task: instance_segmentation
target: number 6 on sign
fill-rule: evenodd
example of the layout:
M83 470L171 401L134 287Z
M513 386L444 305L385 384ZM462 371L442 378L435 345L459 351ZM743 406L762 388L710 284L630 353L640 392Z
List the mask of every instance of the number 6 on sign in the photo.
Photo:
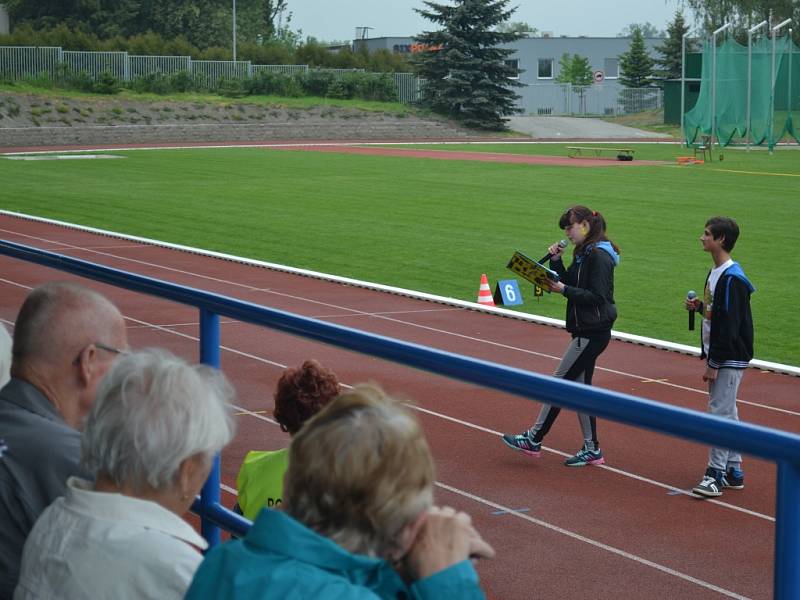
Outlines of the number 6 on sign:
M495 305L501 305L510 306L523 304L523 298L516 278L510 280L500 280L497 284L493 296Z

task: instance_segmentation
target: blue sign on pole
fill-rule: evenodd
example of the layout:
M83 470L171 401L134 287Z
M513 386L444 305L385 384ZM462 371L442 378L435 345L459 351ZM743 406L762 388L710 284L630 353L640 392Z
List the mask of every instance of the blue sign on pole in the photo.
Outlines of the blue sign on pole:
M497 283L494 294L494 301L496 305L504 305L506 306L519 305L523 304L523 298L516 278L510 280L501 280Z

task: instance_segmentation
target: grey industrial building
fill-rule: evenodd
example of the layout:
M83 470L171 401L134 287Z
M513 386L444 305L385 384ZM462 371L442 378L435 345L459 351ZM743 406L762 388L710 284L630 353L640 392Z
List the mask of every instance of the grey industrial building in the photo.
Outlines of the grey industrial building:
M623 86L618 82L619 72L619 56L629 50L631 38L585 37L526 37L501 46L515 50L508 60L521 71L517 80L523 86L515 89L520 98L518 104L524 113L537 115L562 114L616 114L630 110L632 105L641 108L660 106L660 94L657 89L637 93L647 106L639 106L638 97L621 102ZM577 54L587 58L595 77L595 84L585 89L579 90L556 82L559 72L559 60L564 53ZM365 47L370 51L385 49L397 53L411 54L416 41L411 37L376 37L353 40L354 49ZM652 58L658 57L655 47L665 41L660 38L645 38L645 47Z

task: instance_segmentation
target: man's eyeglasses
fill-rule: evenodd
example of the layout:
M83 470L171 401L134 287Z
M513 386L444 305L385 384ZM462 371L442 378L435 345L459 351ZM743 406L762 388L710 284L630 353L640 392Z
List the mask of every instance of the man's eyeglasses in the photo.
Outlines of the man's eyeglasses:
M129 354L129 350L125 349L122 349L107 345L100 342L94 342L88 345L101 350L118 355L124 355ZM79 353L74 360L73 364L77 365L79 363L81 354L89 347L85 346Z

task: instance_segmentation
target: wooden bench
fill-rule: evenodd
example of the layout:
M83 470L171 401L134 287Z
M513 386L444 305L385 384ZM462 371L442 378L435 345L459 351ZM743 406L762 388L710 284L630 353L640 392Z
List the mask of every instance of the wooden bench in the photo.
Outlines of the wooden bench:
M576 146L568 146L567 149L568 153L568 157L573 158L581 157L587 155L591 155L597 158L601 157L604 152L610 152L615 154L617 160L632 160L635 151L633 149L625 148L596 147Z

